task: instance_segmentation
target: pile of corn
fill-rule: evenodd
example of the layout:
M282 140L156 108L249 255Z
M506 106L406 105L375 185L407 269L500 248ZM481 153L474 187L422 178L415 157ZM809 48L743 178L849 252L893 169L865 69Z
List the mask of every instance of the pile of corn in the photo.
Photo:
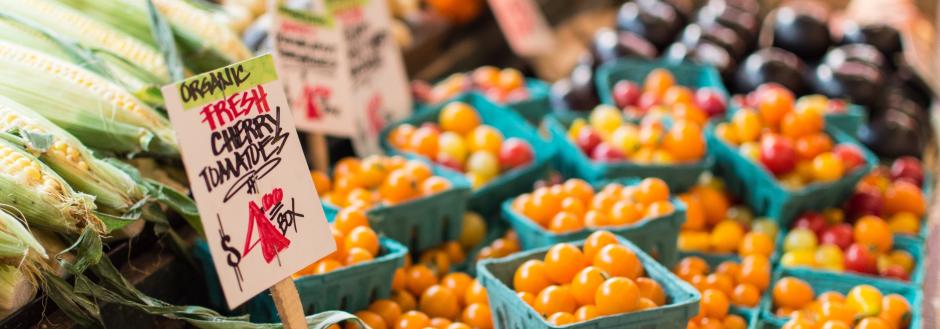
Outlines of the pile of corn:
M199 73L249 58L252 54L238 38L239 16L253 17L263 10L263 1L246 0L232 1L217 7L190 0L0 0L0 112L0 281L0 318L21 306L35 295L37 286L57 263L54 256L61 248L53 248L45 237L54 236L57 244L71 245L82 235L118 236L122 227L148 213L157 198L142 177L153 176L135 168L129 159L151 158L163 163L179 163L179 151L175 134L165 114L158 88L171 82L172 72ZM173 37L153 33L150 22L151 10L162 17ZM163 49L169 46L160 42L174 42L181 60L166 59Z

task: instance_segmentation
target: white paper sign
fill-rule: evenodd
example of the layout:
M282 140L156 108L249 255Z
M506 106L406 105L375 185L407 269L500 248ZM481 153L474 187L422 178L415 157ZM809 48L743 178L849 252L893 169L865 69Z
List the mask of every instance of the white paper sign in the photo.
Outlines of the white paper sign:
M380 130L391 122L405 118L411 113L412 103L410 88L400 49L396 45L391 33L391 16L386 0L326 0L326 4L341 28L348 61L349 78L357 115L357 134L352 137L353 144L359 154L378 154L381 150L378 142Z
M278 78L271 55L265 55L202 74L162 88L169 115L179 141L186 170L199 211L216 268L228 305L233 308L297 271L334 251L336 247L311 179L281 82Z
M488 1L496 19L513 52L521 56L534 56L544 54L554 49L554 38L544 16L534 0L490 0Z
M358 133L357 123L358 117L351 92L346 53L341 32L327 11L324 4L318 1L304 1L302 7L289 7L286 0L275 0L271 10L274 18L272 26L273 46L273 53L295 116L298 129L311 132L337 136L352 136Z
M410 115L412 104L410 89L400 50L396 47L390 31L391 17L385 0L342 0L308 1L307 7L290 8L285 5L286 0L275 0L273 29L275 58L284 78L288 96L294 109L298 127L304 131L351 138L358 154L363 155L380 153L378 136L381 128L391 122Z

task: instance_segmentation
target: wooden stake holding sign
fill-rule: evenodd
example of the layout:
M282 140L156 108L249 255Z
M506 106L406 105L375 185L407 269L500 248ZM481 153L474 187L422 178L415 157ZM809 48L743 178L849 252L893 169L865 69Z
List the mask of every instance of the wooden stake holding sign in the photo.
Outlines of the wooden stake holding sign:
M290 277L295 272L335 251L336 247L319 199L313 185L283 88L276 71L272 56L265 55L209 72L166 86L162 89L170 119L176 132L186 170L202 221L215 267L228 305L233 308L269 288L285 327L289 329L307 328L297 291Z

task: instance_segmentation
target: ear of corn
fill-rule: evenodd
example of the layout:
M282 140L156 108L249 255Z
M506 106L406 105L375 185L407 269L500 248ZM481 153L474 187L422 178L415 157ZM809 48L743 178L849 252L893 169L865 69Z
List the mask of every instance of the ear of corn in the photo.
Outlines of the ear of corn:
M46 251L39 242L26 228L21 221L5 211L0 210L0 259L21 259L27 256L32 252L35 255L43 258L47 257Z
M49 136L48 145L32 145L27 149L38 154L39 159L52 168L74 188L80 191L95 196L95 202L101 210L111 210L119 214L127 212L144 197L143 189L127 174L110 164L95 157L80 141L40 115L8 98L0 96L0 131L7 132L20 136L29 144L29 136Z
M199 46L190 50L199 53L211 51L219 53L229 62L235 62L247 59L252 55L250 51L233 31L226 26L215 22L211 17L211 13L196 7L183 0L153 0L156 7L172 25L176 34L189 34L194 36L185 39L201 39L203 44L189 44L188 47Z
M154 5L171 25L185 66L191 71L198 73L207 71L249 58L252 54L236 33L226 26L213 20L210 13L183 0L154 0ZM58 0L58 1L125 32L143 41L152 47L156 47L157 43L152 34L147 11L146 0Z
M12 312L17 310L33 299L37 291L37 287L27 274L17 267L9 265L0 265L0 319L4 318Z
M0 206L22 215L31 226L62 233L76 233L88 226L98 232L104 232L104 225L91 213L95 208L93 197L88 195L76 192L59 176L51 169L23 149L5 140L0 139Z
M178 155L176 138L168 120L149 106L113 83L87 70L24 47L0 41L0 70L4 75L0 82L0 93L34 110L74 135L91 147L123 153L146 151L173 156Z
M92 59L99 63L101 67L109 73L112 81L121 84L130 92L150 104L162 104L162 98L159 94L159 87L166 82L148 72L129 63L125 59L104 50L99 50L94 54L70 45L61 44L65 42L74 42L70 40L56 40L43 33L53 33L49 31L39 31L36 26L10 16L0 15L0 39L36 50L61 60L83 67L90 68L100 66L94 63L89 63L88 59ZM85 58L81 56L94 56L94 58ZM78 54L79 50L84 53Z
M94 48L101 48L117 54L138 65L158 77L165 80L169 79L168 71L165 61L158 51L152 47L135 38L128 35L115 28L99 22L73 9L49 0L0 0L0 6L3 6L5 13L32 21L57 33L79 41L83 45Z

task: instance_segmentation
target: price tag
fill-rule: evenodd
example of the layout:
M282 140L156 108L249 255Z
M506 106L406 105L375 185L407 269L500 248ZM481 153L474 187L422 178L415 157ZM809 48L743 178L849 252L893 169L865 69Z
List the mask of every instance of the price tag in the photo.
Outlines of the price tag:
M208 240L211 253L228 305L233 308L306 266L333 252L336 248L318 196L311 181L286 97L271 55L265 55L202 74L162 88L170 119L178 137L186 170Z
M357 125L358 115L355 109L350 86L350 79L343 37L332 16L328 14L324 4L318 1L302 1L300 6L289 6L286 0L272 1L273 22L271 34L273 38L273 53L297 121L297 128L309 132L348 137L356 135L358 131Z
M521 56L529 57L544 54L554 49L554 38L545 18L534 0L487 0L499 25L513 52Z
M391 32L391 17L386 0L326 0L327 5L342 32L347 60L351 94L356 114L356 135L352 136L353 145L360 155L380 153L378 139L380 130L388 124L396 120L402 119L411 113L412 103L410 89L400 49L395 44Z

